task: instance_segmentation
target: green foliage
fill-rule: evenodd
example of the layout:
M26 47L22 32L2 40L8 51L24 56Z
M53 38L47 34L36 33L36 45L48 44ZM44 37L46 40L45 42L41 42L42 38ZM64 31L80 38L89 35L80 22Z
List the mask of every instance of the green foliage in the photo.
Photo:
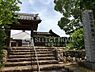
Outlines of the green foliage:
M73 42L70 42L67 46L67 47L72 48L78 48L79 49L84 48L84 40L83 35L83 31L82 27L83 29L82 20L82 12L85 10L94 10L92 11L95 12L95 0L56 0L54 1L55 3L55 10L61 12L59 13L63 14L63 16L59 22L58 23L59 27L65 31L67 35L68 34L73 38ZM94 17L95 17L95 13L94 13Z
M0 27L0 68L1 66L3 62L2 63L3 54L3 50L5 43L5 41L4 43L6 36L5 38L5 33L3 29Z
M0 0L0 25L9 24L11 24L14 20L15 19L14 14L15 16L15 11L19 11L20 10L18 6L17 5L19 2L19 0Z
M61 18L61 19L58 23L59 27L64 30L65 30L66 34L69 34L75 32L73 31L81 27L82 27L81 20L82 22L81 18L82 20L81 12L87 9L95 10L95 0L55 0L55 5L56 3L55 8L55 10L58 11L63 14L63 18Z
M71 49L83 49L84 47L84 41L83 32L83 28L79 28L81 29L78 29L72 33L70 37L74 40L73 41L69 43L68 43L67 47Z
M5 29L3 28L8 27L9 28L8 24L12 24L13 22L17 20L17 15L16 17L15 12L20 10L18 4L18 3L22 3L18 0L0 0L0 65L1 67L3 62L2 61L3 55L3 51L5 44L5 37L6 39Z

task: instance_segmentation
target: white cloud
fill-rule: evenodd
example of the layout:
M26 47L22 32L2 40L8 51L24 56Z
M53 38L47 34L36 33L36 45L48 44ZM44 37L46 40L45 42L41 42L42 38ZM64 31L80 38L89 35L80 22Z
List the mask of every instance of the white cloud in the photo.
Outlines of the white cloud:
M53 0L37 0L39 1L43 4L47 5L51 3Z
M30 4L31 2L32 6L34 4L38 2L39 2L45 5L49 4L53 1L55 0L28 0Z
M60 13L56 12L55 11L56 15L54 16L48 16L47 18L46 13L48 12L43 12L45 11L41 12L42 17L41 15L41 17L43 21L42 21L40 25L39 23L38 30L39 31L46 31L44 32L48 31L47 32L51 29L57 34L61 36L61 37L64 36L69 36L67 35L66 35L64 31L60 29L58 25L57 26L58 22L62 16ZM43 15L44 13L44 17Z
M38 13L42 21L38 26L38 30L37 31L43 32L47 32L51 29L56 33L61 36L66 36L65 32L59 28L58 24L57 26L58 22L62 16L60 13L54 10L54 5L56 5L52 2L55 0L21 0L23 3L23 5L21 5L21 12L32 13L36 14L37 13Z
M33 5L35 2L35 0L28 0L31 5Z

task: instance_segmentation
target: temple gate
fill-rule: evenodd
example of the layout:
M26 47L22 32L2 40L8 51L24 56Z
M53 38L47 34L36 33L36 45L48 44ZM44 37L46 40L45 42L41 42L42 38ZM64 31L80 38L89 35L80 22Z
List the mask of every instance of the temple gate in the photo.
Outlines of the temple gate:
M10 36L11 30L10 32L11 29L16 30L30 30L31 32L31 37L33 37L33 31L36 30L37 30L38 25L41 21L40 16L39 18L38 14L29 14L21 13L16 14L18 15L18 21L19 23L10 24L9 26L11 27L7 28L6 29L5 31L7 36L6 43L7 47L9 47L10 43Z

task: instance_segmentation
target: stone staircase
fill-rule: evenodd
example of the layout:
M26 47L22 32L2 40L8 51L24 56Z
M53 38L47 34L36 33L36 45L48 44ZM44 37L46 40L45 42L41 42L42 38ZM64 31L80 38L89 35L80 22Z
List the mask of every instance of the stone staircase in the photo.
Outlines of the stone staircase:
M10 50L7 60L6 64L5 62L5 67L1 68L1 71L0 72L36 72L38 68L37 67L37 63L34 49L29 47L12 47ZM37 53L39 66L40 66L40 70L46 72L45 70L49 70L52 69L50 70L54 69L58 69L63 67L63 64L58 64L58 61L55 59L54 54L53 52L52 52L54 48L46 47L35 47Z

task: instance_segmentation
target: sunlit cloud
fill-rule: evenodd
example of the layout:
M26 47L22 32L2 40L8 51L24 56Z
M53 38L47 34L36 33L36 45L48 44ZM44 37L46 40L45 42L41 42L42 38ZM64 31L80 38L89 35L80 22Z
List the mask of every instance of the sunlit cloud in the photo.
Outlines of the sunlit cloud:
M46 5L50 4L53 0L39 0L41 3Z
M37 31L43 32L47 32L51 29L57 34L61 36L66 36L65 32L59 28L58 24L57 26L58 22L62 16L63 15L58 12L54 10L54 7L55 3L54 5L54 0L20 0L22 1L22 5L20 5L21 9L21 11L20 12L37 14L38 13L42 21L38 26L38 30Z

